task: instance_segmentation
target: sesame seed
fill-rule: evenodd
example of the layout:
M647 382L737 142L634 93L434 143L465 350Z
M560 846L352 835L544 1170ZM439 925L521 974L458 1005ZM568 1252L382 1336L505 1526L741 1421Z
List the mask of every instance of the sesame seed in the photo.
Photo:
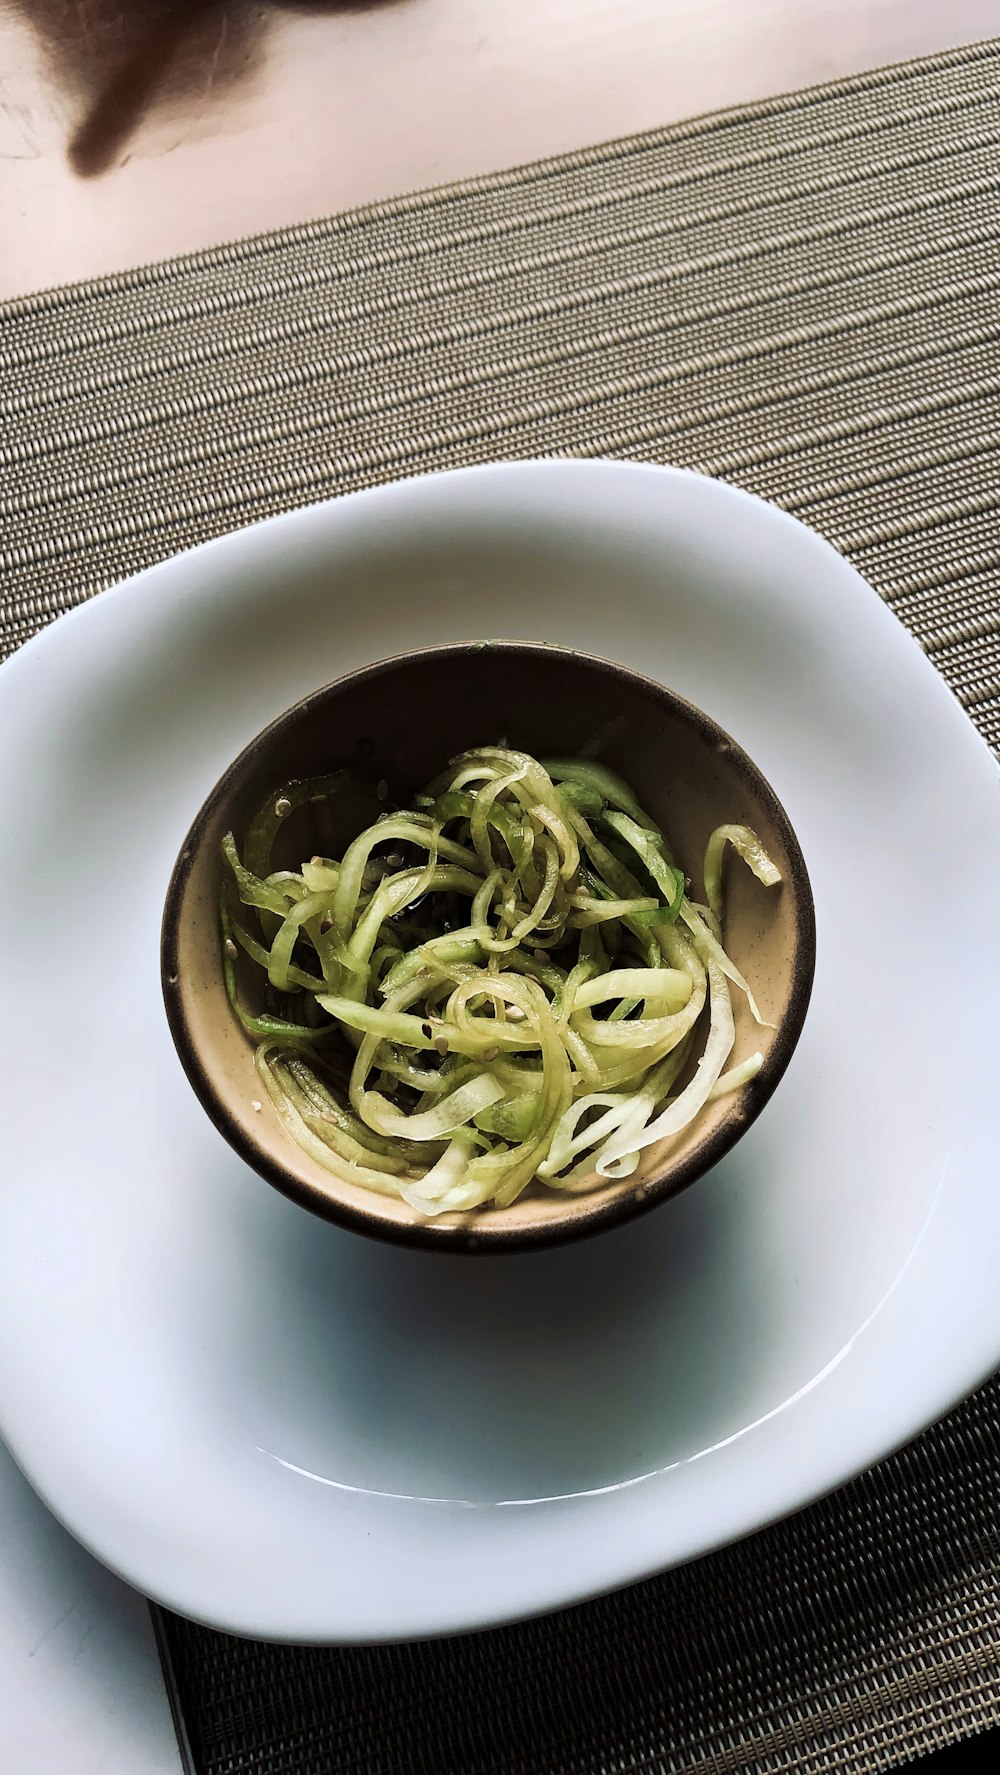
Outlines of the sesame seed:
M275 801L274 808L274 813L277 818L282 819L286 817L291 811L291 801L286 797L282 796Z
M251 1107L253 1111L259 1113L262 1109L262 1102L255 1099L251 1101Z
M426 1039L431 1040L433 1033L431 1023L425 1021L422 1025L422 1032Z
M507 1020L511 1022L520 1022L525 1020L525 1013L522 1008L516 1005L508 1005L506 1012Z
M441 1035L435 1039L434 1046L439 1055L443 1057L449 1052L449 1044L447 1036Z
M226 938L224 946L226 956L231 959L236 959L238 955L238 951L236 943L230 938Z
M491 1063L499 1057L499 1047L493 1046L485 1051L483 1055L483 1059L485 1063Z

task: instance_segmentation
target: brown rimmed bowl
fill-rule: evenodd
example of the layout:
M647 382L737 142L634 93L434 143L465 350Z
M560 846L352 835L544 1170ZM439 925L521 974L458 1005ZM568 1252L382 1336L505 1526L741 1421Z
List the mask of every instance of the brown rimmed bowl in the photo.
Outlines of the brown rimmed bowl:
M556 646L479 642L433 648L373 664L310 694L265 728L227 769L194 819L169 882L162 925L161 963L165 1010L180 1060L202 1105L231 1146L266 1180L304 1207L355 1232L436 1250L500 1252L543 1246L589 1235L649 1210L693 1182L730 1150L763 1109L786 1069L804 1024L815 964L815 914L805 862L790 822L769 784L738 743L705 714L663 686L613 663ZM737 1059L759 1048L765 1064L749 1085L710 1104L682 1136L647 1149L633 1175L565 1193L534 1182L512 1207L425 1218L401 1201L340 1181L303 1152L282 1126L254 1071L254 1046L232 1014L224 985L219 910L222 880L221 837L231 829L240 844L250 819L269 792L285 782L351 765L385 781L402 804L461 750L500 739L540 757L576 755L601 733L601 759L625 777L653 818L670 834L680 864L698 885L707 837L719 823L747 823L756 830L782 873L781 887L766 889L738 862L726 869L726 950L748 979L772 1028L757 1028L740 993L733 989ZM320 848L308 807L291 814L281 832L278 862L291 866ZM241 955L241 991L253 1003L254 971ZM368 809L340 836L345 844L372 817Z

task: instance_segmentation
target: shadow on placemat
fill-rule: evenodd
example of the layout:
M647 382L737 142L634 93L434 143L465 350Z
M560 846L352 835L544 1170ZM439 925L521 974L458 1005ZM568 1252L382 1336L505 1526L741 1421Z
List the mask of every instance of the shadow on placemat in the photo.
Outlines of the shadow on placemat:
M708 1770L723 1772L875 1770L1000 1720L1000 1517L1000 1381L994 1381L916 1443L832 1497L747 1541L617 1594L524 1624L461 1638L377 1648L321 1649L253 1644L162 1614L159 1621L198 1775L598 1775Z
M143 124L152 115L167 114L178 127L218 129L217 112L230 106L233 90L254 82L267 51L267 39L275 15L290 13L302 16L357 12L405 0L126 0L73 0L6 0L7 9L20 13L31 26L45 54L50 74L77 113L65 143L69 164L80 177L96 177L127 161Z

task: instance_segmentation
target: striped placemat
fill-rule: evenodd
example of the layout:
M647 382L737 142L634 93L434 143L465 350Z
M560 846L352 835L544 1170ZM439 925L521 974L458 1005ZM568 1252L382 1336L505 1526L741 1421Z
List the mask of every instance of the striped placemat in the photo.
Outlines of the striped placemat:
M816 526L854 561L929 652L990 745L1000 744L1000 44L988 43L503 174L0 307L0 649L8 652L52 617L153 560L274 511L383 480L486 459L540 454L617 455L691 465L756 490ZM170 1619L161 1622L198 1770L224 1775L610 1775L614 1772L871 1771L1000 1719L1000 1386L992 1385L903 1454L802 1516L694 1566L560 1616L463 1641L375 1650L323 1651L253 1646Z

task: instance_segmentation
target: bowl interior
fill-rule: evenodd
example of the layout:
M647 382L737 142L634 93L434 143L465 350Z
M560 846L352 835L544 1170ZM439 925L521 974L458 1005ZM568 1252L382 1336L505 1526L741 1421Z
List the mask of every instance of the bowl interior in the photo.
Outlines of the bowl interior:
M171 882L164 917L164 993L172 1032L191 1081L216 1125L258 1171L305 1206L362 1231L407 1242L471 1249L510 1249L583 1235L639 1211L694 1179L725 1152L763 1106L787 1064L801 1028L811 984L815 945L811 896L801 852L786 816L765 780L737 744L707 717L667 690L615 665L554 646L476 643L428 650L364 669L311 695L258 736L222 777L191 828ZM556 1192L535 1184L509 1209L423 1219L404 1203L340 1181L301 1151L282 1127L253 1069L253 1045L233 1019L224 988L219 931L222 835L232 829L239 843L263 798L290 780L351 765L372 784L372 795L339 802L339 830L317 830L312 809L297 810L282 829L279 865L291 866L316 851L331 854L375 816L375 785L383 778L394 801L403 804L463 749L500 740L541 757L575 755L599 738L601 759L623 774L670 840L700 899L702 860L710 830L724 822L746 822L758 832L782 873L782 887L768 891L738 862L727 867L725 945L748 978L772 1029L758 1027L735 989L736 1061L760 1048L765 1064L753 1083L709 1106L681 1138L647 1149L633 1177ZM247 1002L253 1003L254 969L240 979Z

